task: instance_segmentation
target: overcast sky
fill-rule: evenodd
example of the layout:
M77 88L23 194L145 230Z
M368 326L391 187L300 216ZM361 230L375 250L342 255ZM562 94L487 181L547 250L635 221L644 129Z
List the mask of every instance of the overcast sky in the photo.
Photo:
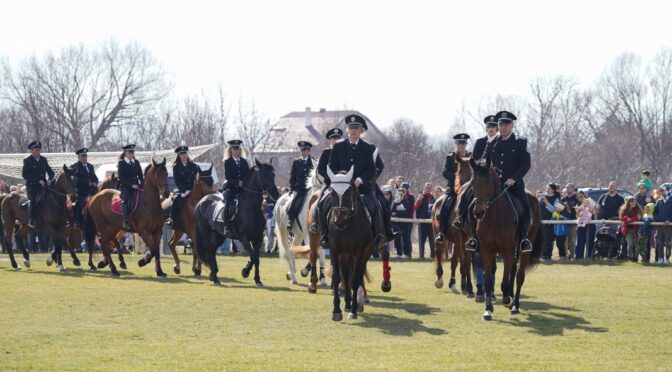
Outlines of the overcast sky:
M628 50L648 59L665 46L672 46L672 2L666 1L505 1L403 1L237 1L209 2L189 0L175 4L136 1L16 1L3 3L0 22L0 53L15 62L28 55L82 42L93 46L110 36L122 42L134 40L147 47L173 76L177 95L196 93L222 83L231 102L237 102L239 96L254 100L270 118L275 119L290 111L302 110L307 106L332 109L348 107L360 110L380 126L388 125L397 117L407 117L421 122L431 134L444 132L463 102L470 107L484 95L526 93L529 81L536 75L564 74L575 76L584 84L591 84L616 56Z

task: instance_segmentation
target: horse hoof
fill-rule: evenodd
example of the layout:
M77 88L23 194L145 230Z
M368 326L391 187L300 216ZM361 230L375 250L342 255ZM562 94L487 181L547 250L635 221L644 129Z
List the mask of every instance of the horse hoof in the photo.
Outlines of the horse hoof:
M452 292L452 293L457 294L461 294L461 291L458 289L457 288L455 284L453 284L450 288Z
M337 321L335 322L342 321L343 317L342 313L333 313L332 316L332 321Z
M139 267L143 267L148 263L146 263L144 258L143 258L139 260L138 261L138 265Z
M502 300L503 305L507 307L507 308L511 308L513 304L512 299L512 298L508 296L504 296Z
M520 313L519 309L515 306L514 305L511 309L511 315L515 315L520 314Z
M104 261L100 261L97 266L100 269L105 268L108 264L108 263Z
M364 304L368 305L369 303L370 305L370 301L368 297L367 296L364 300Z
M351 320L356 320L357 318L357 314L355 313L349 313L348 319Z
M167 274L161 271L160 271L156 273L156 276L159 277L167 277Z
M286 275L286 280L291 280L291 275L290 277L289 271Z
M57 265L57 268L60 269L58 270L62 272L66 270L64 266L65 265Z
M498 301L497 297L493 294L491 297L492 302L495 303Z
M46 260L46 262L47 266L51 266L53 263L54 262L52 257L50 255Z
M309 273L309 269L305 268L304 267L301 271L301 276L305 278L306 277L308 276L310 272Z
M221 286L221 282L218 280L214 280L213 283L214 286Z
M245 268L243 268L241 272L243 278L248 278L250 273L250 270L248 270Z
M96 265L95 267L93 264L89 264L89 267L90 271L97 271Z
M114 277L120 277L120 273L116 270L116 268L112 270L111 273Z
M195 277L200 277L201 275L201 271L202 270L198 269L192 267L192 271Z
M257 287L262 287L264 286L262 282L260 281L256 281L255 284Z
M128 269L127 268L127 266L125 262L125 261L121 261L119 264L119 267L124 270Z
M78 258L74 258L73 261L73 265L77 267L81 266L81 263L79 259Z
M444 284L444 282L442 278L437 278L434 283L436 288L440 289L443 288Z
M383 281L383 283L381 285L381 290L386 293L391 291L392 285L391 286L391 281Z
M465 296L468 295L468 291L464 289L461 289L460 293Z
M364 312L364 305L362 304L360 305L358 305L357 312L360 313Z
M21 271L22 269L21 267L17 265L16 267L13 267L13 270L16 271Z
M343 309L347 312L350 312L351 311L351 307L352 306L348 305Z
M320 286L323 287L327 287L327 283L325 278L321 278L320 281Z
M176 265L173 268L174 273L177 275L181 274L180 273L180 267Z
M467 299L473 299L475 298L475 294L474 293L470 293L468 294L467 295Z
M29 259L24 259L24 261L23 262L26 267L26 268L30 268L31 267L31 263Z
M492 319L492 315L490 314L484 314L482 318L485 321L491 321Z
M298 281L296 280L292 280L291 283L293 285L298 285Z
M485 296L483 295L476 295L475 298L475 302L480 303L486 302L485 301Z
M315 294L316 292L316 287L312 284L308 286L308 292L312 294Z

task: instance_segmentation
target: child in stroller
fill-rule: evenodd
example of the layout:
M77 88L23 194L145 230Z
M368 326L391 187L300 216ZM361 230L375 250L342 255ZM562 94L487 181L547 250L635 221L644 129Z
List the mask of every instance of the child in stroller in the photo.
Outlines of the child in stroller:
M620 231L620 224L606 224L596 232L593 255L593 258L620 259L625 259L627 255L627 249L623 248L624 239ZM618 220L618 218L614 218L610 220Z

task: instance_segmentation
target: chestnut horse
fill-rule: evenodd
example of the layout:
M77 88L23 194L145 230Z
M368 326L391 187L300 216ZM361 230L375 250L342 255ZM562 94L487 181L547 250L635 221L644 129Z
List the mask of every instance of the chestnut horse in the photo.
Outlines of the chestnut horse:
M494 284L492 278L493 261L497 254L502 257L504 264L501 288L503 295L503 304L511 309L511 314L518 314L520 307L520 294L525 278L525 270L535 267L538 262L543 244L543 235L540 230L541 222L539 202L532 202L533 197L529 192L532 222L527 238L534 244L532 252L518 253L518 246L520 241L519 230L514 220L512 208L506 190L501 188L498 174L488 159L485 166L480 165L472 159L470 163L473 173L472 182L475 200L474 213L477 219L476 231L480 244L480 249L484 271L486 309L483 316L483 320L491 320L494 309L492 302L492 295ZM515 297L513 288L514 278L516 286Z
M37 206L35 212L36 221L39 229L45 232L54 243L54 250L47 260L47 264L50 265L56 260L58 268L62 271L65 269L62 262L62 248L67 245L64 232L68 212L67 205L67 196L74 197L76 179L74 171L65 164L52 185L47 185L41 201ZM31 229L27 226L28 219L27 208L21 205L24 200L25 195L17 192L13 192L4 197L0 207L5 229L2 239L3 248L9 255L11 264L14 269L20 269L14 258L11 239L14 234L15 221L19 221L21 226L15 235L17 244L23 254L25 266L30 267L30 259L24 243L26 237Z
M139 234L150 251L138 263L141 268L150 262L154 257L156 275L160 277L166 276L160 266L160 244L164 222L163 213L161 206L161 197L167 198L169 194L167 183L168 173L166 166L166 158L160 164L153 160L151 165L146 170L146 175L143 189L139 190L139 201L135 212L132 216L133 223L130 231ZM119 190L108 189L95 194L88 204L84 233L86 242L88 247L94 247L94 240L96 236L96 232L100 232L100 243L104 258L98 265L98 269L109 265L112 275L120 276L111 257L111 244L117 233L122 230L122 216L111 211L111 205L114 198L118 198L120 194ZM89 249L90 261L94 249Z
M168 243L170 250L175 262L174 269L175 274L180 274L180 260L176 251L176 245L185 232L189 238L193 242L195 235L195 224L193 214L196 204L205 196L213 192L213 187L212 166L206 171L201 170L198 166L198 171L192 192L188 197L181 210L177 219L173 224L173 233ZM192 271L198 276L201 272L201 267L202 261L199 260L192 249L193 260L192 267ZM167 219L169 215L170 209L173 200L168 199L161 204Z

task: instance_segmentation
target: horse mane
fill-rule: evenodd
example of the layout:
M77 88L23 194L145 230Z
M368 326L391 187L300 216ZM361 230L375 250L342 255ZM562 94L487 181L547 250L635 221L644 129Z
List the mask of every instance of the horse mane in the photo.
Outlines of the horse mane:
M473 172L469 163L472 157L463 157L465 158L460 157L461 160L457 160L457 177L455 177L454 190L458 190L473 177ZM464 181L462 180L464 177Z
M321 178L317 172L317 163L318 163L316 159L311 159L313 166L309 173L308 177L307 177L305 185L307 189L320 188L321 188L324 183L324 182Z

